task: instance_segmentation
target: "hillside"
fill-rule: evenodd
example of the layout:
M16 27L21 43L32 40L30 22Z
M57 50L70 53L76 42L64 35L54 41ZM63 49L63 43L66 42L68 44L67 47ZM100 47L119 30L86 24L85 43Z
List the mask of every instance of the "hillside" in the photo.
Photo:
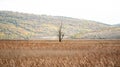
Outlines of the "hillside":
M120 27L120 24L116 24L113 26L117 26Z
M86 37L87 35L87 39L89 36L87 34L91 33L91 32L95 32L95 31L99 33L99 31L103 31L104 33L103 29L104 30L110 29L111 31L110 33L116 29L116 28L120 28L120 27L111 26L106 24L101 23L94 21L81 19L77 19L68 17L56 16L39 15L38 15L23 13L14 12L8 11L0 11L0 39L55 39L57 38L59 26L62 21L63 25L63 29L62 31L63 31L65 35L65 39L68 39L81 38L80 36L76 36L76 34L86 34ZM115 33L118 34L114 37L120 36L119 34L120 30L120 29L117 30L119 31ZM108 36L108 39L109 39L109 36L113 35L113 34L108 35L104 35L107 36ZM116 39L120 39L120 37L118 38ZM115 39L117 38L112 37ZM107 33L109 33L108 31ZM112 39L111 37L110 39Z
M119 35L120 31L120 28L119 28L115 27L117 28L107 29L99 31L94 31L84 34L79 34L81 33L76 34L76 35L75 39L76 38L80 39L78 38L85 39L120 39L120 33Z

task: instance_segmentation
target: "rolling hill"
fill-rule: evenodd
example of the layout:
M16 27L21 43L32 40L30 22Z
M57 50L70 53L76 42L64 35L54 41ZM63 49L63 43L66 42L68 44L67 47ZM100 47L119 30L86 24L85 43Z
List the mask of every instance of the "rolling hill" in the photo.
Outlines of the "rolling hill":
M117 26L120 27L120 24L116 24L113 26Z
M31 39L56 39L58 35L58 30L61 22L63 23L63 27L62 30L65 35L64 39L95 39L100 39L101 37L105 39L120 39L120 27L116 26L113 26L109 25L94 21L82 19L78 19L69 17L57 16L41 15L39 15L23 13L8 11L0 11L0 39ZM96 35L96 34L100 37L95 37ZM108 34L110 35L107 35Z

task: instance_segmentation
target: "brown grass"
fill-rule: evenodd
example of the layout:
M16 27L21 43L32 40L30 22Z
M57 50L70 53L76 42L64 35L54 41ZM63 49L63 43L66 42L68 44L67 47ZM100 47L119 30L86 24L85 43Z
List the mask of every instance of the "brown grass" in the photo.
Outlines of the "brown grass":
M17 40L12 41L6 40L1 40L0 43L0 67L119 67L120 65L120 40L65 40L61 43L60 43L56 40L29 40L31 41Z

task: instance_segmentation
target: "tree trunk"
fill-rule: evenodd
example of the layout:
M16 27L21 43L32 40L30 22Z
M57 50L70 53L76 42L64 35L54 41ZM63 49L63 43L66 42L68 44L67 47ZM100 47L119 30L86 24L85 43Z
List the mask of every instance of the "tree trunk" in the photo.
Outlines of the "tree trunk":
M62 21L59 29L59 35L58 33L59 38L59 42L61 42L63 38L62 33Z

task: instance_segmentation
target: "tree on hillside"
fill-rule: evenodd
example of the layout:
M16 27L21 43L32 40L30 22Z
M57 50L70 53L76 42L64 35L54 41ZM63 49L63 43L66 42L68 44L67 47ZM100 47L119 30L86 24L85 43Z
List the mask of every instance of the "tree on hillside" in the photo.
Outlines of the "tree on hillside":
M59 42L61 42L64 36L64 32L63 34L62 30L63 26L62 23L61 21L60 26L58 30L58 32Z

